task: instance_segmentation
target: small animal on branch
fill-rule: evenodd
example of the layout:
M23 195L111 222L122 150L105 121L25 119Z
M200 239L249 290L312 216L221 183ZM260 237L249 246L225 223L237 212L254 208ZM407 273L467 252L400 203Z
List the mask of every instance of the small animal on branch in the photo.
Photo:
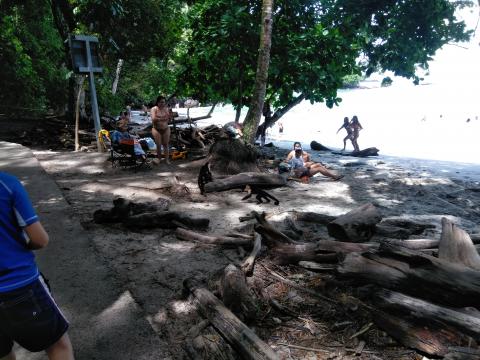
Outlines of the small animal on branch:
M248 194L241 199L245 200L249 198L254 194L256 195L257 203L260 204L264 202L269 203L271 198L273 200L275 205L279 205L279 200L272 195L268 193L260 188L254 185L246 185L244 189L244 191L248 192Z
M213 181L212 173L211 173L210 169L209 162L206 162L200 169L198 177L198 186L202 195L204 194L205 186L206 183Z

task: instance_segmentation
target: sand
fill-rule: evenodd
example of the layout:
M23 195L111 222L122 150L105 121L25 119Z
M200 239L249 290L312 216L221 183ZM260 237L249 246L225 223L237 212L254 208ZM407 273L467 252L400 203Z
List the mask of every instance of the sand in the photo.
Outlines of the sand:
M310 211L337 216L367 202L374 203L385 217L400 217L416 219L433 224L435 228L427 230L421 237L440 238L440 219L446 216L472 234L480 232L480 182L476 179L462 179L454 173L434 174L424 167L406 168L377 158L361 159L316 153L312 153L315 160L321 158L327 167L345 176L341 181L335 182L320 175L316 176L307 184L292 182L286 187L270 191L280 200L280 205L259 204L252 198L246 201L240 201L244 193L234 190L216 194L200 195L195 181L202 161L177 160L170 165L162 163L147 170L135 172L112 167L107 161L107 154L37 151L35 155L45 169L55 180L84 227L91 236L95 251L107 262L143 309L150 324L171 346L172 353L184 353L181 347L187 330L199 320L191 303L181 298L183 280L194 275L209 279L221 272L228 263L242 260L237 251L205 246L176 239L172 230L161 229L129 231L119 224L105 226L93 223L92 215L95 210L111 208L113 199L119 197L138 202L152 201L163 199L170 204L170 209L211 219L208 233L223 234L242 225L237 219L253 210L277 214L276 221L280 221L291 210ZM309 229L309 236L329 237L324 227L317 226ZM284 156L286 150L276 149L277 156Z

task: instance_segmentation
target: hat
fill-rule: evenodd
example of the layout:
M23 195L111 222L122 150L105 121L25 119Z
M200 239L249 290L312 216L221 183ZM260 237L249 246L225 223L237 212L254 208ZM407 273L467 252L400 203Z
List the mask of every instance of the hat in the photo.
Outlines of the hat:
M121 118L121 119L117 121L116 125L117 129L121 129L129 127L128 126L128 118Z

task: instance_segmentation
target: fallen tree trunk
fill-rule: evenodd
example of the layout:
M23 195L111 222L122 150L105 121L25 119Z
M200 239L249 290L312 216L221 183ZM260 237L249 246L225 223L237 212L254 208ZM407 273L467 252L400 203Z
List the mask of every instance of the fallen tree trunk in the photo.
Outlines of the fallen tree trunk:
M278 360L279 358L269 346L264 342L251 330L243 323L214 296L211 292L206 289L201 287L197 287L192 279L187 279L183 284L192 294L199 307L201 312L223 336L236 351L245 359L249 359L262 360L267 359Z
M345 214L338 217L327 225L329 235L334 237L339 240L343 241L364 242L368 241L372 237L375 232L375 225L381 221L382 217L374 205L370 203L368 203Z
M221 179L217 179L204 185L206 194L207 193L224 191L234 189L243 188L247 185L253 185L262 189L270 189L285 186L287 182L286 179L278 174L263 173L255 172L244 172L246 173L241 173Z
M257 256L261 249L261 235L257 233L255 236L254 245L251 253L244 261L241 266L244 273L248 276L250 276L253 272L253 271L255 260Z
M309 222L321 224L326 225L334 220L335 220L336 217L331 215L322 214L311 212L300 212L294 211L293 213L293 217L298 221Z
M441 239L439 245L438 257L447 261L463 265L480 271L480 256L468 234L463 230L455 225L446 218L442 218L442 230Z
M445 326L440 329L431 329L421 325L416 325L404 320L403 316L398 316L386 313L382 311L375 310L373 313L373 319L376 325L386 332L400 343L410 348L416 349L424 353L438 357L446 355L449 351L450 347L459 345L463 339L459 339L456 332Z
M205 218L195 218L179 212L167 211L165 212L158 212L144 213L130 216L124 220L124 224L129 228L145 229L148 228L157 228L157 227L170 229L179 227L180 224L188 228L192 228L203 229L208 227L209 223L209 219Z
M471 337L477 341L480 340L480 317L470 315L456 310L443 307L412 297L399 293L386 290L379 290L374 295L373 302L387 313L403 314L405 318L412 318L417 324L436 328L440 331L446 324Z
M378 248L379 245L375 243L370 244L350 243L327 240L322 240L315 243L299 244L285 244L274 247L272 251L276 260L280 264L295 264L301 261L312 261L320 263L337 263L340 255L353 252L362 252Z
M432 249L437 248L440 242L440 240L428 239L418 239L402 240L390 239L386 239L383 241L396 246L404 247L408 249L415 250Z
M255 318L256 312L256 308L254 299L247 285L244 272L231 263L224 270L224 271L221 283L221 293L223 302L227 308L231 310L238 317L245 320L250 320Z
M331 150L320 143L319 143L316 141L312 141L310 145L311 149L317 151L331 151Z
M362 253L349 253L337 268L338 273L343 276L361 279L367 282L377 284L383 287L426 299L430 299L440 304L455 307L477 306L480 301L480 272L472 269L445 261L431 256L425 255L420 252L383 243L378 251Z
M209 244L229 246L233 247L242 246L252 246L253 240L252 238L235 237L225 236L211 236L202 234L181 228L177 228L175 233L178 239L181 240L191 241L204 243Z

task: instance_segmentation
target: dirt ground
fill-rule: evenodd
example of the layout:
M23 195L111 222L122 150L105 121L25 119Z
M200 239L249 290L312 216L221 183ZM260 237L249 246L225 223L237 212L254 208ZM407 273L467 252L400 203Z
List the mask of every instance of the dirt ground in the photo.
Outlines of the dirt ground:
M137 172L128 169L112 168L107 159L108 155L90 152L49 151L40 149L33 152L48 174L53 177L85 229L90 235L95 249L131 292L136 301L142 308L155 331L169 343L171 353L177 358L186 358L184 346L189 329L200 321L193 303L182 296L183 281L190 277L205 278L214 289L215 281L228 263L241 263L244 255L237 250L197 244L178 240L172 230L128 230L120 224L99 225L93 222L92 215L95 210L112 208L112 199L120 197L137 202L161 201L170 208L193 216L210 218L209 234L225 234L236 229L244 232L246 223L240 223L239 218L254 210L269 213L269 220L281 229L285 227L284 218L293 210L339 215L368 202L374 203L385 217L400 217L420 220L436 225L418 237L440 238L440 218L447 216L467 231L473 233L480 233L480 184L478 180L430 173L423 168L406 168L377 159L358 159L313 152L314 160L320 160L333 170L346 176L341 181L335 182L321 176L314 177L309 184L291 182L288 187L272 190L272 194L280 200L280 205L257 204L254 197L242 202L243 193L234 190L205 196L200 194L196 182L199 169L203 161L178 160L169 165L162 163ZM251 327L285 359L422 359L416 352L401 347L391 338L373 325L368 313L342 304L325 302L268 277L268 268L313 290L333 296L337 299L346 298L355 291L350 282L338 283L331 273L313 273L297 266L276 266L264 251L250 284L258 293L265 291L290 311L289 315L283 314L266 303L260 305L262 314ZM320 225L302 224L304 230L303 241L320 237L329 239L326 228ZM281 159L285 154L285 150L276 149L275 154ZM358 354L358 347L363 341L365 346Z

